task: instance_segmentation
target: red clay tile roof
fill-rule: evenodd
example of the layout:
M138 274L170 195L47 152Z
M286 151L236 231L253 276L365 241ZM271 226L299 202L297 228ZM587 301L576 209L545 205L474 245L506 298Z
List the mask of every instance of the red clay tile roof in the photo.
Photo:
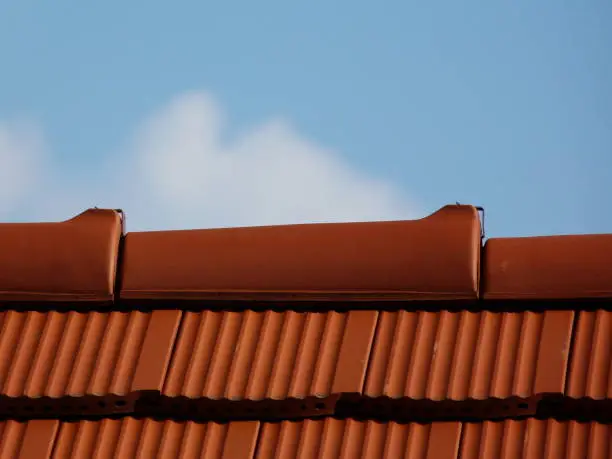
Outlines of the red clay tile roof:
M58 420L36 420L28 422L6 421L0 421L0 458L5 459L29 459L40 458L42 459L51 457L59 424Z
M124 234L121 212L92 209L64 223L0 224L0 419L0 457L239 457L339 457L498 458L583 457L586 450L595 458L608 451L612 413L612 235L540 237L481 241L481 223L475 206L447 206L426 219L401 222L325 224Z

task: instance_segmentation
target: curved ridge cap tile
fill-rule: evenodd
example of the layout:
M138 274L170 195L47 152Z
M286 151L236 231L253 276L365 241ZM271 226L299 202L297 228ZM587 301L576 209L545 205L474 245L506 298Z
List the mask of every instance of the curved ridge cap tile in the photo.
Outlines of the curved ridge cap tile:
M549 236L537 237L488 239L484 249L484 299L539 299L543 300L564 299L591 299L612 298L612 234L594 235Z
M12 223L0 224L0 302L26 302L35 301L66 302L78 302L85 301L104 302L113 300L119 244L123 231L123 219L120 211L101 209L90 209L64 222L26 223Z
M126 237L121 299L257 299L279 300L390 299L425 300L454 299L475 299L478 294L479 260L481 243L479 214L475 206L445 206L431 215L419 220L347 223L333 223L215 229L145 232L129 233Z

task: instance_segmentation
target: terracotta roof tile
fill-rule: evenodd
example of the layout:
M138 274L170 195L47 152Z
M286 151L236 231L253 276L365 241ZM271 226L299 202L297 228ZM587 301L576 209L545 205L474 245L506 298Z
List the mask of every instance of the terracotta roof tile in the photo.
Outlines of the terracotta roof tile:
M340 395L361 394L378 312L364 311L310 313L266 311L226 312L186 312L162 395L170 397L198 398L205 408L208 402L223 399L233 401L268 401L273 403L241 404L229 409L246 410L241 413L233 411L234 415L260 412L272 417L277 409L286 417L297 415L320 414L333 412L335 402ZM185 405L194 408L193 401L184 400Z
M470 206L448 206L424 219L412 221L292 225L244 228L129 233L126 238L124 275L121 295L122 299L193 300L227 299L292 300L401 299L418 300L473 299L477 298L481 231L477 209Z
M310 420L299 422L286 421L273 424L264 424L261 429L257 458L263 459L282 458L311 458L318 457L323 459L350 458L365 458L448 459L457 457L461 428L461 423L408 424L382 423L372 421L364 422L353 420L340 420L329 418L324 420Z
M119 242L122 232L122 218L119 212L109 210L91 209L70 220L59 223L24 223L0 224L0 304L10 302L109 302L113 300Z
M5 414L38 415L50 412L69 414L86 413L131 412L138 393L161 390L181 312L177 311L90 313L70 312L9 312L0 312L0 355L4 356L0 361L0 410L6 410Z
M561 422L553 420L542 420L531 419L519 421L513 420L501 422L470 423L463 426L463 435L460 455L461 459L483 459L488 458L511 459L538 459L575 458L596 459L609 457L611 451L612 433L612 425L595 423Z
M542 237L488 239L484 248L484 291L483 295L485 299L549 299L612 298L612 234L602 235L552 236Z
M612 399L612 313L603 310L583 311L579 313L575 335L575 342L570 367L566 394L573 398L588 397L594 399Z
M53 459L127 458L146 459L179 457L184 458L237 459L253 457L259 428L259 422L234 422L228 424L162 421L147 419L125 418L121 420L85 421L74 423L62 423L56 442Z
M38 420L25 423L13 421L0 421L0 459L43 459L50 458L59 424L57 420Z
M535 409L534 403L544 394L563 394L572 327L573 311L521 312L424 312L397 311L393 312L381 312L364 392L369 397L407 398L411 400L456 401L470 401L470 406L457 404L456 409L469 409L473 416L475 408L480 407L479 415L508 415L511 409L515 414L528 414ZM407 405L413 409L418 409L418 405Z

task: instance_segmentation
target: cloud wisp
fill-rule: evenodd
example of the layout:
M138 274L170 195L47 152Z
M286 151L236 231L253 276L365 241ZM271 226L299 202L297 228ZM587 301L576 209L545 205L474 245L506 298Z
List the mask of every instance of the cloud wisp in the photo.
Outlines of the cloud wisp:
M40 132L33 123L24 121L0 121L0 216L14 211L29 197L38 191L44 172L44 164L46 160L46 153L44 143Z
M192 92L180 95L143 121L118 154L108 158L108 167L103 179L98 175L72 184L63 177L54 177L51 192L41 196L46 216L65 210L71 209L73 213L91 205L121 207L127 211L129 230L259 225L316 222L380 220L416 217L415 206L397 187L352 167L337 153L305 138L283 119L269 120L230 140L225 140L226 126L224 112L207 92ZM0 188L0 194L7 190L6 208L19 202L13 195L27 191L33 181L40 180L34 164L43 147L37 144L33 146L7 129L4 144L0 124L0 161L8 157L9 171L5 175L18 176Z

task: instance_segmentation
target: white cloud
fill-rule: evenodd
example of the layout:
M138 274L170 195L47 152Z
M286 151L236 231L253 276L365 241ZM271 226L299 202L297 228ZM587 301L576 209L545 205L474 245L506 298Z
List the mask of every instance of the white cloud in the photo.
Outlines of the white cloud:
M415 217L415 206L392 184L355 170L335 152L305 139L288 123L281 119L268 121L233 139L226 140L225 116L210 95L202 91L180 95L140 124L128 144L109 163L106 171L66 185L66 177L56 177L54 192L44 200L45 214L52 209L72 209L68 216L88 206L121 207L127 212L129 230L186 228L295 223L319 221L343 221L374 220Z
M26 199L36 188L40 183L45 157L44 143L41 134L32 123L24 122L0 122L0 215L7 214L12 211Z

